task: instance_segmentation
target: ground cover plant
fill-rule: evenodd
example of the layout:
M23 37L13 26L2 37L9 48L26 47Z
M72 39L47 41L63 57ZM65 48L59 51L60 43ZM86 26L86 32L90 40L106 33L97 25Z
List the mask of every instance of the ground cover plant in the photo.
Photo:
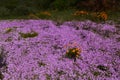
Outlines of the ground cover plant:
M120 69L119 71L120 65L120 31L119 24L99 23L93 22L89 20L83 21L68 21L63 23L59 25L55 22L51 20L1 20L0 23L0 79L3 80L119 80L120 78Z
M0 80L120 80L120 22L120 0L31 0L33 1L27 0L0 0Z

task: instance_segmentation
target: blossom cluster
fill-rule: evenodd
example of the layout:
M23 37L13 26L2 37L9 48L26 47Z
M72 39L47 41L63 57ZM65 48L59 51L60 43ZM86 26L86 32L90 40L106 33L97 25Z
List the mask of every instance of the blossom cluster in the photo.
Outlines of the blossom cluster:
M55 22L48 20L2 20L4 21L0 21L0 51L0 58L0 62L3 66L0 67L0 78L4 80L106 80L120 80L120 48L120 44L119 37L120 39L119 27L114 27L116 26L115 24L111 25L106 23L104 24L99 23L99 24L91 21L71 22L66 22L59 26L59 27L55 25ZM65 56L66 53L70 54L71 53L75 53L76 61L74 61ZM80 58L76 56L79 54ZM71 54L67 56L71 57Z

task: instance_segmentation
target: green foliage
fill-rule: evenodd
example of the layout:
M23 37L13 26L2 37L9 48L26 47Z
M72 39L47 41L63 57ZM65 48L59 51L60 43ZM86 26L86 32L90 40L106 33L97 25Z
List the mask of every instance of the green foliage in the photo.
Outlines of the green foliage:
M14 9L13 14L16 15L28 15L30 13L34 13L35 11L33 8L21 5L19 6L18 6Z
M53 0L37 0L35 4L37 5L35 5L37 9L38 8L40 10L44 10L50 8L50 4L55 1Z
M65 4L65 0L56 0L50 5L55 9L61 10L66 8L66 5L63 4Z
M56 11L51 11L51 15L50 19L51 19L57 22L57 25L61 25L64 21L69 21L75 19L73 15L72 17L72 13L75 11L71 9L67 9L69 10Z
M18 7L18 2L19 4L18 0L9 0L11 1L7 0L0 0L0 7L4 7L10 10L11 12L17 5Z
M9 0L11 1L7 0L0 0L1 1L0 6L0 16L16 15L18 16L21 15L19 16L27 15L31 13L36 13L37 11L44 10L52 9L59 10L64 10L73 8L82 9L84 8L86 10L120 10L119 5L120 7L120 3L119 2L120 0L114 0L115 1L109 0L97 0L101 3L96 2L96 0L31 0L33 1L27 0Z
M42 19L49 19L51 17L51 13L50 13L46 11L42 12L40 12L35 14L36 16Z
M38 18L47 19L51 19L56 21L61 24L62 22L70 20L82 20L89 19L95 21L98 21L99 23L99 19L97 20L96 19L98 18L94 18L89 15L87 16L72 16L71 14L74 10L78 9L76 10L94 11L92 12L96 11L105 10L108 10L104 12L106 12L110 11L109 12L110 17L107 18L110 20L116 20L120 17L119 15L120 9L119 5L120 7L120 0L113 0L115 1L110 0L104 0L105 1L103 5L103 2L100 3L102 4L97 3L96 0L31 0L33 1L27 0L0 0L0 18L3 19L40 19ZM52 11L51 16L44 15L39 13L41 11ZM103 1L103 0L97 0L99 1ZM30 14L34 14L35 15L30 15ZM104 6L101 6L102 5Z
M8 16L10 12L9 9L8 9L5 7L0 7L0 16L4 17L2 16Z
M32 13L30 13L27 18L30 19L39 19L39 17Z
M27 38L32 38L38 36L38 33L36 32L32 32L30 33L18 33L22 36L20 37Z
M73 5L74 3L75 5L75 1L73 0L55 0L52 4L51 2L51 7L56 10L64 10L72 7Z

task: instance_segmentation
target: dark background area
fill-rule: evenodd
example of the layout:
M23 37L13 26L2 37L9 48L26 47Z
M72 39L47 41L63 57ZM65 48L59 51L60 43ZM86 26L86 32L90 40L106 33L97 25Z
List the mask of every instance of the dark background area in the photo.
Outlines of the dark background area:
M42 10L56 10L60 11L68 9L86 10L89 11L120 11L120 0L0 0L0 17L8 16L12 15L16 16L14 15L18 16L27 15L31 13L35 13Z

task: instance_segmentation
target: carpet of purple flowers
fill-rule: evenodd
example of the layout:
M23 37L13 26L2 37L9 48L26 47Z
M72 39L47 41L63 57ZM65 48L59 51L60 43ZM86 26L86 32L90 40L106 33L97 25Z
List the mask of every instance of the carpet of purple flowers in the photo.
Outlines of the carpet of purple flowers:
M105 24L99 23L97 23L90 21L77 22L77 21L70 22L66 22L61 25L57 26L57 23L49 20L16 20L10 21L5 20L1 21L0 22L0 80L120 80L120 28L115 26L119 26L120 25L113 24L103 23ZM78 57L75 62L73 59L66 58L65 56L67 49L68 48L64 48L65 45L73 43L74 42L79 45L80 45L81 49L80 57Z

